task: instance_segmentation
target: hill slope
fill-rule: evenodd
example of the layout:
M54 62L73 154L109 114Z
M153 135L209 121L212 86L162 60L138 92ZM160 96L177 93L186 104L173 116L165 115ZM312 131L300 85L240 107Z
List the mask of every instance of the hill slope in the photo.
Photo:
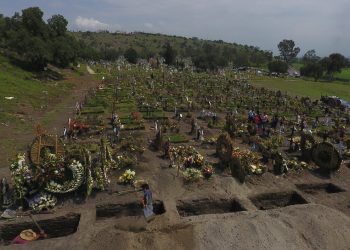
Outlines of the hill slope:
M134 48L142 58L147 58L161 53L164 49L164 45L168 43L177 51L179 56L185 58L195 56L199 49L203 49L213 48L220 53L228 58L228 60L233 62L238 65L260 65L266 63L268 59L272 56L271 52L261 50L257 47L244 45L240 45L235 43L227 43L220 40L218 41L212 41L195 38L190 38L175 36L171 36L159 34L142 33L138 32L134 33L120 33L98 32L73 32L72 34L79 39L83 41L88 45L102 52L109 53L118 53L116 54L121 55L130 47Z

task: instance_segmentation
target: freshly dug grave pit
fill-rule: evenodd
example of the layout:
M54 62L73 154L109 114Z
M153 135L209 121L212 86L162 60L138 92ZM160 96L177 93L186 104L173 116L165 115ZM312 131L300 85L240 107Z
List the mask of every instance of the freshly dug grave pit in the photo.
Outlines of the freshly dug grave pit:
M143 212L142 207L139 202L132 202L134 203L118 204L109 204L97 205L96 208L96 219L110 218L111 217L117 218L131 216L143 216ZM163 202L159 200L155 200L153 203L153 211L156 215L160 215L166 212Z
M302 196L295 192L280 192L278 193L271 193L261 194L251 198L251 200L256 207L260 210L266 210L289 206L291 205L302 204L307 204L307 202Z
M313 195L321 193L331 193L329 194L335 193L344 192L345 190L331 183L317 183L315 184L296 184L297 188L308 194L312 194Z
M186 201L178 201L176 206L179 214L182 217L192 216L196 216L204 214L215 214L230 213L234 212L247 211L237 200L231 200L221 199L217 200L203 199L198 200Z
M72 213L62 216L51 219L37 221L40 227L44 230L48 237L44 239L61 237L70 235L76 232L79 224L80 218L80 214ZM32 222L22 222L24 223L19 223L3 224L0 228L0 233L1 245L9 245L14 238L20 234L23 230L27 229L31 229L36 232L40 231L39 230L36 225Z

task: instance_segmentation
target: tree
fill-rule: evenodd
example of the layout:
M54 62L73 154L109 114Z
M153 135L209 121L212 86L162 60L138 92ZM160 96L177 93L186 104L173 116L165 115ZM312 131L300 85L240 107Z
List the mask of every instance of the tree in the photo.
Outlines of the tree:
M125 51L124 56L127 60L129 63L136 64L138 57L137 51L135 49L131 48L129 48L129 49Z
M308 50L304 55L302 58L302 62L305 64L312 63L316 62L320 60L320 57L316 55L316 53L314 49L310 50Z
M55 37L59 36L63 36L66 34L68 22L62 15L54 15L49 19L48 20L48 24L49 30L51 35Z
M33 35L36 36L42 37L42 38L47 36L47 31L48 31L46 23L43 20L43 13L39 7L31 7L26 9L22 10L22 23L26 30Z
M309 63L302 67L301 66L300 72L302 76L313 77L315 81L318 81L323 75L324 70L320 62L309 62Z
M176 57L177 53L171 46L169 43L167 43L164 48L164 52L163 50L162 55L164 57L165 61L166 64L169 65L173 65L175 62Z
M69 64L76 61L77 55L78 45L77 43L72 37L68 36L60 36L56 38L55 38L50 45L52 53L52 58L51 63L52 63L57 66L61 67L65 67L69 66Z
M327 74L330 78L332 81L334 73L338 72L340 73L342 68L346 67L348 63L348 60L342 55L338 53L334 53L330 55L328 56L330 57L326 57L321 60L321 64L326 71Z
M281 56L286 63L289 64L291 63L292 59L296 58L296 57L300 51L300 49L299 47L295 47L295 44L293 40L288 40L284 39L278 44L278 48Z
M25 43L25 51L23 54L24 58L31 63L31 67L34 69L38 70L42 70L47 64L49 62L52 60L52 56L51 52L47 43L41 39L37 37L28 37Z
M282 73L286 73L288 69L288 64L285 62L278 60L274 60L276 61L270 61L272 62L268 63L268 68L270 72Z

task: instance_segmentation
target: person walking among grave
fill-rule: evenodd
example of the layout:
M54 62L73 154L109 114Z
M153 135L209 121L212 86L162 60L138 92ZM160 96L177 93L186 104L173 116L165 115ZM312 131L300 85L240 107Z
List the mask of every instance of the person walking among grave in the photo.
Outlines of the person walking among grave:
M265 113L264 113L261 118L261 121L263 129L265 129L266 126L268 122L268 115Z
M196 139L199 140L200 138L201 133L201 129L199 126L196 132Z
M143 212L145 217L148 222L153 219L155 215L153 211L153 195L148 184L144 184L141 186L143 191L144 192L142 202L141 200L143 207Z
M254 112L251 110L249 110L248 115L248 122L254 122L255 118Z
M271 128L275 130L277 126L279 119L278 120L278 116L279 115L275 114L272 119L271 124Z
M164 156L165 158L169 158L170 150L170 138L168 138L168 139L164 144L163 149L164 147Z
M257 113L257 115L255 117L255 122L258 132L259 135L261 135L262 131L262 116Z

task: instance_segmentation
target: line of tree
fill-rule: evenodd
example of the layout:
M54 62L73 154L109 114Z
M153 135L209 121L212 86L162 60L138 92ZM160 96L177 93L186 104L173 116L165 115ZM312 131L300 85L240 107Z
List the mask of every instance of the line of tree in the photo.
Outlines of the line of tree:
M349 60L345 58L342 54L337 53L333 53L326 57L322 58L316 55L315 50L308 50L302 58L303 67L301 67L300 71L302 76L311 77L316 81L322 78L326 78L328 80L332 81L334 78L334 74L338 72L340 73L343 68L349 66Z
M304 55L300 61L303 65L300 69L300 73L302 76L311 77L316 81L322 78L326 78L328 80L334 80L334 74L338 72L340 73L343 68L349 66L350 62L342 55L338 53L333 53L326 57L322 58L317 55L315 50L308 50ZM292 40L284 39L277 46L280 52L280 55L274 58L274 60L268 63L268 68L270 72L282 73L286 73L293 62L295 62L300 51L300 48L296 46L295 42Z
M87 58L94 56L98 53L93 49L87 46L81 41L78 40L67 32L68 21L61 15L54 15L45 22L43 19L44 14L39 7L31 7L23 10L21 14L16 13L11 17L5 17L0 14L0 46L7 55L23 62L35 70L41 70L50 63L60 67L65 67L74 62L80 57Z

